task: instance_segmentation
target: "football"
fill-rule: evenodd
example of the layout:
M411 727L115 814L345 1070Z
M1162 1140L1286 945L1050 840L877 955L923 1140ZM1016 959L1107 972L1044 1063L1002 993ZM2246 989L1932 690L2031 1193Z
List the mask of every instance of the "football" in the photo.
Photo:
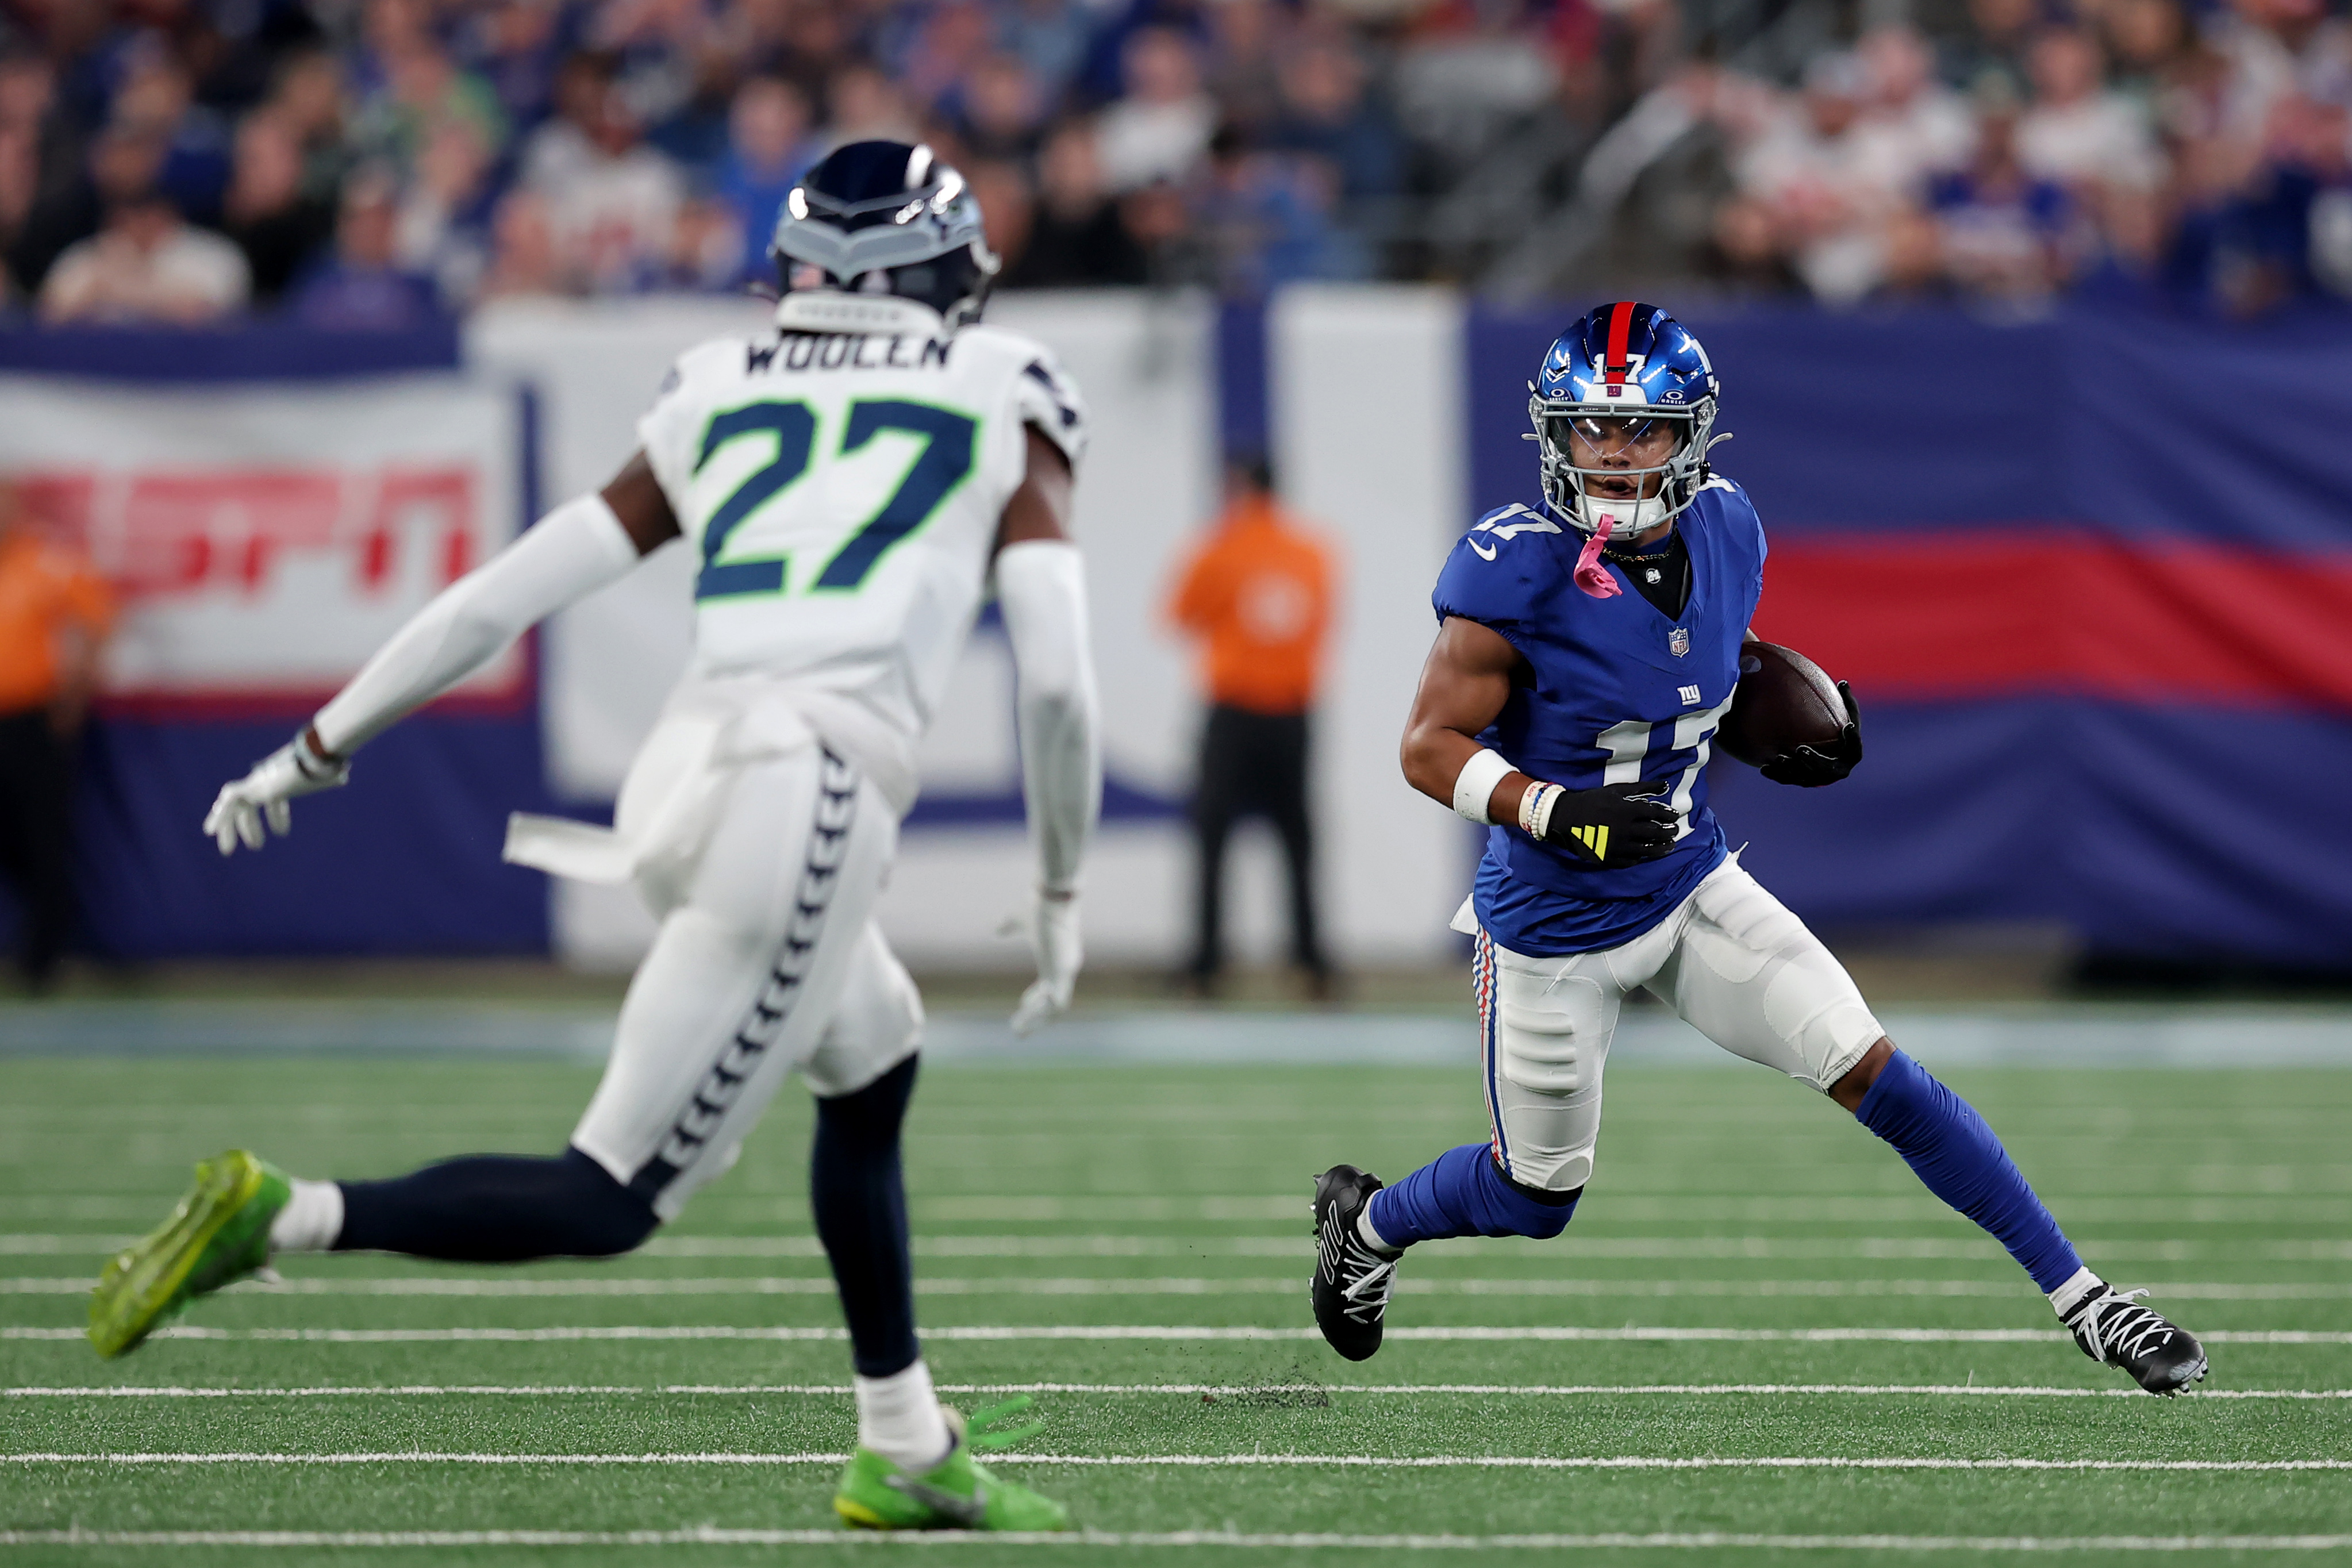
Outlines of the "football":
M1750 642L1741 647L1741 671L1731 707L1717 732L1717 742L1725 752L1746 763L1758 766L1802 744L1826 748L1837 740L1848 720L1844 705L1832 679L1807 657L1790 648L1767 642Z

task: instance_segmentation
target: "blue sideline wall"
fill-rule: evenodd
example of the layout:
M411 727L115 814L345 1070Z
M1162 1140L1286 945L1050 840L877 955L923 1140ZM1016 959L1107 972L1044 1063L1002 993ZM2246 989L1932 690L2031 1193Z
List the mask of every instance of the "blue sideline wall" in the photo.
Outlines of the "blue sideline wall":
M1847 786L1795 793L1718 762L1716 798L1749 865L1807 918L1834 933L1898 936L1987 924L2063 929L2101 952L2343 969L2352 950L2351 839L2325 800L2352 752L2352 490L2347 323L2331 318L2250 330L2085 315L2010 328L1936 314L1871 320L1758 310L1696 320L1727 382L1721 466L1756 495L1775 542L1760 628L1851 676L1867 708L1870 758ZM1098 405L1099 446L1080 500L1109 706L1112 808L1096 878L1089 936L1104 959L1171 961L1182 942L1187 862L1180 818L1196 710L1185 652L1156 625L1166 574L1213 500L1219 449L1271 449L1296 505L1330 527L1347 555L1349 595L1319 734L1325 881L1342 952L1354 963L1439 961L1453 951L1443 924L1465 879L1465 831L1397 781L1393 742L1429 634L1426 584L1461 527L1487 504L1531 496L1524 405L1528 368L1569 313L1493 313L1432 291L1315 289L1236 310L1115 296L1005 300L1004 320L1055 341ZM90 946L124 959L190 953L563 953L583 963L625 963L647 933L627 896L557 887L495 858L509 810L601 811L686 649L678 563L658 558L629 584L567 614L534 643L536 699L490 711L426 712L371 747L360 785L302 803L293 841L223 862L194 828L219 783L283 738L299 713L102 715L88 738L81 789ZM539 432L527 468L551 498L602 480L670 355L704 335L757 326L747 306L658 304L515 310L416 339L318 339L283 331L0 336L0 374L322 381L456 365L534 392ZM1026 882L1003 648L984 626L925 761L929 784L885 911L896 941L924 963L1013 966L1020 949L994 933ZM1280 949L1271 850L1255 845L1241 868L1244 951ZM2212 397L2215 385L2272 388L2257 405Z
M88 727L79 753L78 862L87 949L110 960L139 960L194 954L535 954L548 951L550 929L543 878L498 861L508 812L550 807L537 704L529 689L503 706L421 714L369 750L367 792L341 791L302 802L295 852L222 858L198 827L219 785L283 742L307 715L308 706L247 702L220 712L103 709ZM339 335L259 327L224 332L93 331L0 333L0 374L35 374L134 386L338 385L379 376L458 368L459 352L454 327L407 334ZM11 433L0 430L0 465L37 463L43 454L7 449Z

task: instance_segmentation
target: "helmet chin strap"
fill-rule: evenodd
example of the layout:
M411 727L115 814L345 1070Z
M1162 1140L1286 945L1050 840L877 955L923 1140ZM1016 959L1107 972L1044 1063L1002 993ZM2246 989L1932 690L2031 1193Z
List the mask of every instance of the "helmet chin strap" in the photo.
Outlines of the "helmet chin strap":
M1671 512L1662 495L1622 500L1596 496L1588 491L1579 496L1580 519L1591 528L1599 529L1606 519L1613 518L1613 531L1622 543L1631 544L1669 521Z

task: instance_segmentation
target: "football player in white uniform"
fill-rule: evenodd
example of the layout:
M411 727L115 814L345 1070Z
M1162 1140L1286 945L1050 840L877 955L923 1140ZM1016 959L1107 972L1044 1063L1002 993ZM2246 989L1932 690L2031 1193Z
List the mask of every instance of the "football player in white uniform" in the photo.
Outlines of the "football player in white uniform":
M1077 873L1099 806L1100 775L1082 563L1066 530L1086 425L1077 392L1041 345L976 321L996 264L964 180L924 147L871 141L837 149L790 194L773 241L782 289L774 331L688 352L638 426L643 445L603 491L569 500L419 613L292 742L223 790L205 825L225 854L288 830L292 798L344 783L361 745L478 668L538 620L621 576L672 539L697 552L695 657L625 783L612 829L517 816L507 858L569 876L634 883L661 919L657 937L628 989L606 1075L561 1156L470 1156L379 1182L294 1181L241 1150L211 1160L165 1226L109 1264L93 1298L90 1337L102 1354L121 1354L188 1300L257 1270L278 1250L377 1249L442 1259L495 1261L627 1253L726 1168L790 1071L817 1097L810 1196L853 1340L860 1442L834 1501L845 1521L872 1528L1062 1529L1060 1506L984 1471L971 1456L1024 1434L991 1428L1021 1402L961 1421L939 1405L916 1338L898 1137L916 1068L920 999L872 917L916 785L915 749L992 584L1017 665L1020 746L1039 884L1030 932L1039 971L1013 1021L1025 1030L1067 1005L1079 963Z

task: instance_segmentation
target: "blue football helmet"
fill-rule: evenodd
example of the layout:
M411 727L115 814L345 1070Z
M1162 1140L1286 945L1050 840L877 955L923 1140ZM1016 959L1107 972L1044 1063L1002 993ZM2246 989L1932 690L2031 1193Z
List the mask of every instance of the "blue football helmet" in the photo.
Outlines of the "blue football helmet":
M778 216L769 254L779 272L778 324L790 329L821 331L949 331L979 318L1000 262L986 242L981 212L963 177L924 145L872 140L843 145L819 163L788 194Z
M1530 388L1529 414L1539 447L1544 500L1563 521L1590 534L1601 525L1596 501L1608 500L1616 538L1633 538L1650 531L1686 509L1705 484L1720 384L1705 352L1687 330L1660 308L1631 300L1597 307L1551 344ZM1640 468L1581 468L1572 459L1571 437L1582 435L1590 450L1618 451L1654 432L1663 421L1676 436L1663 463ZM1603 479L1633 481L1638 499L1596 497L1588 487Z

